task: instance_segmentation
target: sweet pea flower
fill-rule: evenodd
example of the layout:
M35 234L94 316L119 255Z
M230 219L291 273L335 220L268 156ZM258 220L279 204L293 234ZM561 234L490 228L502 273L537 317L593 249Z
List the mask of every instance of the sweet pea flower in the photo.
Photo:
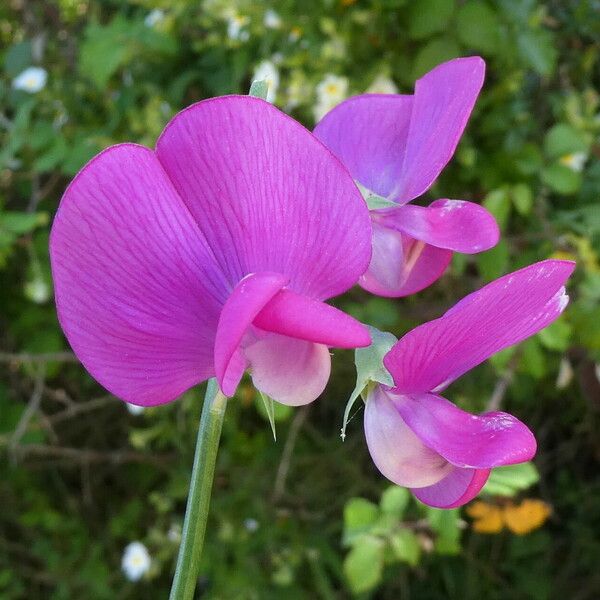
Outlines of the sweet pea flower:
M568 302L564 284L574 268L574 263L560 260L546 260L507 275L468 295L440 318L417 327L398 341L384 358L384 365L393 377L394 387L378 385L367 396L364 419L366 440L372 458L383 475L398 485L408 487L419 500L433 507L448 508L460 506L475 497L485 483L493 467L529 461L536 452L536 441L530 430L513 416L503 412L489 412L479 416L469 414L439 395L450 383L497 352L529 337L551 323L562 313Z
M369 268L359 282L362 287L375 294L392 297L406 296L422 290L440 277L450 263L452 252L477 253L493 247L499 240L498 227L492 215L484 208L471 202L443 199L435 201L428 208L407 204L428 190L453 155L483 83L485 64L478 56L449 61L440 65L416 82L414 95L367 94L353 97L339 104L318 123L314 132L341 160L362 188L371 207L373 255Z
M154 151L136 144L113 145L90 161L74 179L62 198L51 232L50 251L58 317L72 348L88 371L107 389L127 402L147 407L171 401L192 386L216 375L224 395L232 396L245 370L249 368L256 387L276 400L293 406L310 402L322 393L330 373L329 347L349 348L370 345L368 328L323 301L350 289L367 267L370 254L370 225L368 211L347 170L309 131L265 101L247 96L231 96L202 101L176 115L161 134Z

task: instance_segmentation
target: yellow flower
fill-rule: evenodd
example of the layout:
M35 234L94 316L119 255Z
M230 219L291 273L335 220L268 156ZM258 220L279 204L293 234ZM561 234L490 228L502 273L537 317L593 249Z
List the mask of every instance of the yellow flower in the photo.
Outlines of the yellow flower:
M487 503L483 501L476 501L469 506L466 511L473 520L473 529L480 533L495 534L501 532L504 526L517 535L523 535L541 527L545 522L551 513L551 507L540 499L524 499L520 504L508 503L502 506Z

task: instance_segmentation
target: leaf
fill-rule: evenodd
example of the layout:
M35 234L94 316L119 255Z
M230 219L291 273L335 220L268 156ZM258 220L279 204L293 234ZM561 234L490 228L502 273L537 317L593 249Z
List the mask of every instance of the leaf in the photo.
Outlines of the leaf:
M267 99L269 86L268 82L265 80L255 80L257 81L252 81L249 92L249 95L255 97L265 100Z
M479 271L483 278L487 282L496 279L502 275L507 271L509 260L509 246L503 238L495 247L476 256L476 260Z
M482 205L491 212L495 218L501 230L504 230L510 217L511 207L510 197L506 188L498 188L488 193L483 201Z
M368 347L364 348L360 348L355 351L355 362L357 373L357 380L356 385L347 403L344 413L341 434L342 440L345 440L345 432L353 405L370 382L381 383L385 385L393 386L393 379L383 365L383 359L398 339L392 334L380 331L373 327L367 326L369 330L372 340L372 344Z
M399 486L390 486L383 492L380 502L380 506L383 512L394 516L398 518L401 518L410 499L410 495L407 489Z
M355 593L362 593L373 589L381 581L384 563L384 544L380 539L370 536L364 536L360 540L351 550L345 558L343 568L351 590Z
M277 440L276 433L275 417L274 412L274 407L275 401L271 397L259 390L259 394L261 399L269 422L271 427L274 440L275 441Z
M356 538L369 532L379 517L379 509L377 505L363 498L351 498L346 504L344 508L344 530L343 543L346 545L352 544Z
M481 493L492 495L510 497L514 496L517 492L525 490L534 485L539 479L539 475L536 468L533 463L529 462L519 464L494 468L487 482Z
M565 155L581 152L586 152L588 149L588 144L582 132L565 123L559 123L551 128L547 133L544 139L544 149L548 156L553 159L557 159Z
M454 0L419 0L419 2L411 2L408 16L408 33L410 38L415 39L422 39L427 37L434 33L444 31L454 11Z
M436 533L435 548L441 554L458 554L460 551L460 540L459 513L458 509L439 509L427 507L427 518L431 527Z
M9 232L16 235L22 235L31 231L38 226L48 224L48 215L45 213L27 213L15 211L6 211L1 213L0 214L0 229L4 229Z
M6 51L4 58L4 67L7 77L15 77L32 64L32 46L31 41L27 40L13 45Z
M558 54L555 44L554 36L548 31L544 30L539 30L535 31L529 30L521 33L517 39L517 47L523 61L532 68L540 75L545 76L550 76L553 72L555 68Z
M412 531L403 528L391 536L389 541L395 556L400 560L407 563L412 566L416 566L418 564L421 553L421 548L418 540L416 536Z
M578 191L581 186L582 182L581 174L572 170L568 166L556 163L542 170L541 177L542 181L552 189L561 194L569 195Z
M521 183L513 186L511 190L511 194L514 206L518 213L524 216L530 215L533 205L533 194L531 189L527 184Z
M572 329L568 322L564 318L556 321L540 331L538 335L542 345L552 350L561 351L565 351L569 346L571 337Z
M457 44L453 40L445 38L439 38L430 41L419 51L414 61L412 73L414 79L419 78L434 67L443 62L460 56L460 50ZM421 4L416 2L413 5Z
M467 46L476 50L481 50L492 54L496 53L498 49L500 24L496 13L486 4L480 1L475 1L471 0L463 5L459 10L456 16L456 31L461 42Z

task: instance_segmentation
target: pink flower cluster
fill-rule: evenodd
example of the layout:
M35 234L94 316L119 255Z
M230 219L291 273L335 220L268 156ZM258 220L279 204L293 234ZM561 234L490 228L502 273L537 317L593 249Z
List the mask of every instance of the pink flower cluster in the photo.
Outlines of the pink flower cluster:
M414 95L363 95L347 100L327 114L312 133L268 103L253 97L229 96L199 102L178 114L166 127L153 150L132 143L110 147L87 164L66 190L52 227L50 250L59 320L71 346L88 371L111 392L130 403L147 407L172 401L190 387L215 376L223 393L232 396L246 370L256 388L279 402L298 406L315 400L325 388L331 370L330 348L362 348L372 343L367 327L325 302L358 283L372 293L395 297L411 295L436 281L448 266L452 252L475 253L495 246L500 235L494 217L481 206L461 200L441 199L426 207L408 204L428 190L452 157L483 84L484 62L473 56L444 63L417 81ZM523 423L503 412L472 416L439 395L451 382L498 351L532 335L556 319L568 303L564 285L575 265L567 261L546 260L505 276L463 299L442 317L418 327L399 340L383 360L394 381L394 387L378 385L367 395L364 428L370 453L379 470L393 482L408 487L425 504L442 507L460 506L478 494L493 467L530 460L536 450L535 437Z

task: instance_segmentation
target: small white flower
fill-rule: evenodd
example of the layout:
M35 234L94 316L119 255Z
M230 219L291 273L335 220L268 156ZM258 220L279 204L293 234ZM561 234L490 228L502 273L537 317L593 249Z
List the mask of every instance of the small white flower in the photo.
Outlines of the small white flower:
M141 406L125 402L126 406L129 413L136 416L141 414L144 412L145 408L144 406Z
M174 543L180 543L182 536L182 532L180 524L173 523L170 527L167 533L168 540Z
M253 81L266 81L268 86L267 99L268 102L274 102L279 84L279 72L275 65L270 61L264 59L257 67L253 76Z
M587 154L584 152L578 152L569 154L562 156L559 160L560 163L566 166L575 172L581 172L584 166L587 159Z
M324 78L317 86L316 90L317 94L317 104L313 110L315 118L318 121L328 112L339 103L344 100L348 92L349 83L347 78L338 76L331 74L327 74Z
M267 9L264 15L263 23L266 28L271 29L276 29L280 28L282 24L282 20L278 13L272 9Z
M234 12L227 17L227 34L230 39L245 41L249 38L249 32L245 28L249 23L250 19L246 16L242 16Z
M256 531L259 527L259 523L256 519L252 518L248 518L244 520L244 526L246 530L252 533Z
M47 74L46 70L40 67L29 67L22 72L13 80L12 84L13 88L31 93L36 93L40 91L45 87L47 80Z
M44 281L42 277L38 277L25 284L25 295L33 302L37 304L42 304L48 301L51 294L49 285Z
M151 559L147 549L141 542L136 541L127 545L124 551L122 559L122 569L126 577L131 581L137 581L142 578L145 573L147 573L151 565Z
M574 374L573 369L570 362L567 358L562 358L560 363L559 370L556 382L556 388L560 390L567 388L572 380Z
M374 80L366 91L367 93L380 94L398 94L398 89L394 82L388 77L384 75L380 74Z
M154 9L144 18L144 24L148 27L153 27L163 21L165 16L165 12L160 9Z

